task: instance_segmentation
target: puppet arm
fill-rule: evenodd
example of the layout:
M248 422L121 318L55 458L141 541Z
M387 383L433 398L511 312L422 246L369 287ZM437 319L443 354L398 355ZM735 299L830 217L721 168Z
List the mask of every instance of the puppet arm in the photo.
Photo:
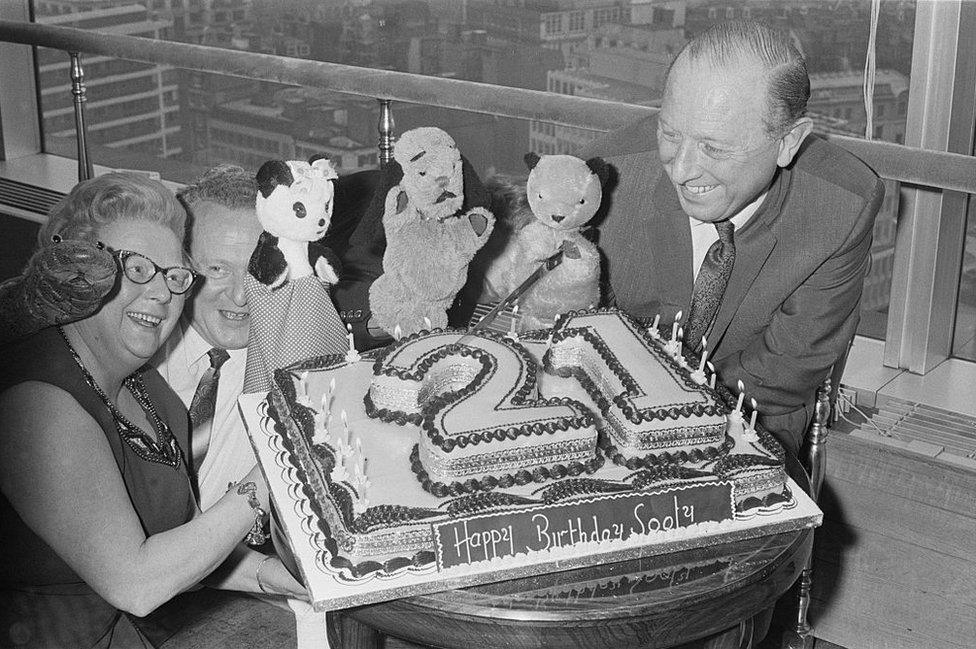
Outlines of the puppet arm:
M21 275L0 284L0 343L9 341L54 324L63 324L84 318L95 312L114 285L117 270L114 258L104 247L84 240L60 240L43 246L33 254Z

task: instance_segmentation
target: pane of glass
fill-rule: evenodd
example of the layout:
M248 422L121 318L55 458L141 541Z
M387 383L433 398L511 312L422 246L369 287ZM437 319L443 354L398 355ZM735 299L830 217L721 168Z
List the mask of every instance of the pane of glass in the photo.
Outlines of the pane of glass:
M862 93L862 77L869 36L871 0L836 3L792 3L763 0L689 2L674 0L620 2L612 0L467 1L445 0L371 2L275 0L152 0L139 4L118 0L35 0L37 22L430 75L648 105L659 103L667 65L686 39L722 19L752 17L791 31L807 59L813 88L809 108L819 133L863 137L868 127ZM217 162L233 162L255 168L269 158L297 159L325 152L343 173L376 166L378 106L372 99L98 57L83 57L88 95L86 107L92 160L109 167L150 169L173 181L188 181ZM590 130L396 103L395 116L398 132L420 125L437 125L451 133L479 172L524 175L523 153L572 153L597 134ZM914 26L915 1L881 2L877 36L872 137L898 143L904 142ZM41 50L39 76L46 151L75 156L67 54ZM892 190L876 226L872 269L866 283L861 333L884 337L898 202Z
M968 207L966 237L963 255L954 333L952 355L976 362L976 202L970 197Z

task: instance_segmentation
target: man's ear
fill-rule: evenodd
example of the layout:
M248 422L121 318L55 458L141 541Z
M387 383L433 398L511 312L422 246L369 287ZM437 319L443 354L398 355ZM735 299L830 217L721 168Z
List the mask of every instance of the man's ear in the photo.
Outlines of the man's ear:
M793 160L800 147L813 128L813 123L811 119L807 117L800 117L780 140L777 161L778 167L787 167Z

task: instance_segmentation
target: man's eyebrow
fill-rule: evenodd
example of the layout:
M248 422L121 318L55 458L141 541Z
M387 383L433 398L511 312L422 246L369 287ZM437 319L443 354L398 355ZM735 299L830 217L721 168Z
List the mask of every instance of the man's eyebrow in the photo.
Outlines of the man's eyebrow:
M412 162L416 161L425 155L426 155L426 151L420 151L420 152L411 158L410 157L410 162Z

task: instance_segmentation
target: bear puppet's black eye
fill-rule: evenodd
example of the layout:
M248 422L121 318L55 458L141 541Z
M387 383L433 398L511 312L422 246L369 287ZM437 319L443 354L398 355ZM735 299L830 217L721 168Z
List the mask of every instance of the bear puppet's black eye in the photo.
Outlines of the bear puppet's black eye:
M582 198L579 200L579 204L585 204L585 200L586 199Z
M305 206L300 202L295 202L293 205L293 209L297 218L301 219L306 217L307 214Z

